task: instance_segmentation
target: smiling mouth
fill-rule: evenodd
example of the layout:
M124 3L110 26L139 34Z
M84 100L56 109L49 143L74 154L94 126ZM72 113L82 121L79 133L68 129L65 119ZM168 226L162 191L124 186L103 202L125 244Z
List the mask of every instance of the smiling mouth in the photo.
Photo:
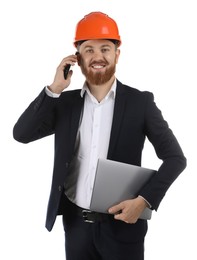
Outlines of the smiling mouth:
M93 64L95 65L91 65L91 68L95 69L99 69L98 70L103 68L107 65L99 65L101 64L97 65L99 64Z

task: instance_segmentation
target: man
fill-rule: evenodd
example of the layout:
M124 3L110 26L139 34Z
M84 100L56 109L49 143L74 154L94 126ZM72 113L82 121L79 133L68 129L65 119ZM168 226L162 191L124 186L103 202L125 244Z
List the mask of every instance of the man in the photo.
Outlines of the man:
M46 228L51 231L57 215L62 213L66 239L66 260L89 260L93 259L116 260L144 260L144 240L147 230L147 221L138 218L146 207L156 210L169 187L186 166L186 160L176 139L154 102L152 93L140 91L124 85L115 78L115 71L120 53L119 47L121 43L117 25L113 19L100 12L94 12L85 16L77 25L74 45L77 49L77 55L71 55L63 59L57 69L53 83L44 89L20 117L14 128L14 138L20 142L27 143L55 133L55 149L54 172L46 222ZM157 173L148 184L143 187L136 198L123 201L109 209L109 214L91 212L84 216L82 211L89 208L95 174L95 170L98 158L106 158L117 161L141 166L141 155L146 136L154 147L158 157L163 161ZM70 84L73 72L70 70L65 80L64 75L66 65L74 65L78 63L86 79L83 88L71 91L67 89Z

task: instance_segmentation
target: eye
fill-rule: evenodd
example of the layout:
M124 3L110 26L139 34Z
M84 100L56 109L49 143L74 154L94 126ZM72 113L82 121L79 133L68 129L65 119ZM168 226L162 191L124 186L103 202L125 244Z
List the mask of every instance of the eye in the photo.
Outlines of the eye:
M89 48L88 49L87 48L85 52L88 53L93 53L93 49Z
M104 47L106 48L102 48L101 51L103 53L109 52L110 50L111 49Z

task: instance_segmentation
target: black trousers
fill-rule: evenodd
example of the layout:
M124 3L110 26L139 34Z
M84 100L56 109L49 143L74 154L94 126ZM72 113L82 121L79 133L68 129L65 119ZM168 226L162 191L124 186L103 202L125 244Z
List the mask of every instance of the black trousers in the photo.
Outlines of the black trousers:
M127 224L121 221L115 220L111 214L105 219L94 223L90 223L84 222L83 218L76 213L77 206L68 201L66 207L65 213L63 215L63 222L65 233L65 240L66 260L144 260L144 240L147 230L147 221L143 220L138 220L136 224Z

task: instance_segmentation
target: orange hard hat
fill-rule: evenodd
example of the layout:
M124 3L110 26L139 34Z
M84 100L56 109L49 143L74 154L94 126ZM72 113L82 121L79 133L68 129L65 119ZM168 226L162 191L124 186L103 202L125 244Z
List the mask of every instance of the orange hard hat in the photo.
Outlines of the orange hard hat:
M115 40L119 46L121 43L120 35L119 34L118 27L115 21L107 15L101 12L90 12L92 13L87 14L84 18L79 21L76 27L75 37L74 42L75 47L77 47L77 43L81 41L90 40L102 39L106 39Z

